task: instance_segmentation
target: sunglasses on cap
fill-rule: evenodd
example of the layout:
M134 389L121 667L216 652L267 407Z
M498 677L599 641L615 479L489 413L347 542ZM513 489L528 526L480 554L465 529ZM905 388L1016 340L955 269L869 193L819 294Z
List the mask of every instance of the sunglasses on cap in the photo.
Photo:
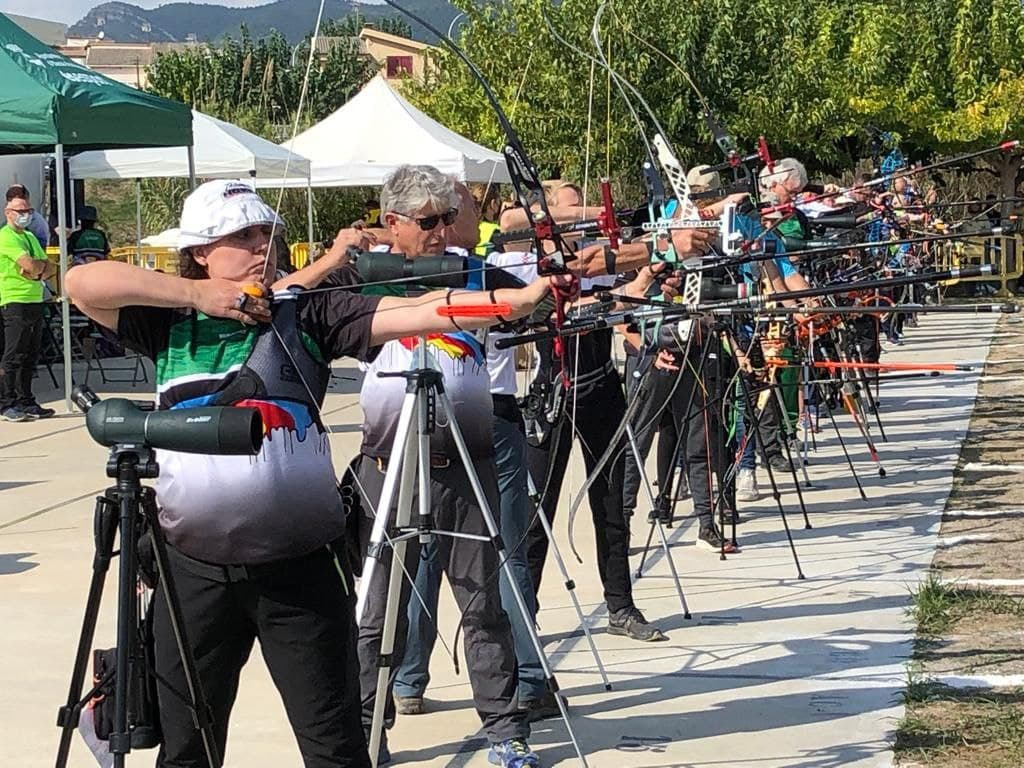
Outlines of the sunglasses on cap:
M436 228L440 222L447 226L452 225L456 219L458 213L458 209L453 208L442 214L436 214L424 217L415 217L410 215L397 212L392 212L396 215L416 222L421 230L426 231L430 231Z

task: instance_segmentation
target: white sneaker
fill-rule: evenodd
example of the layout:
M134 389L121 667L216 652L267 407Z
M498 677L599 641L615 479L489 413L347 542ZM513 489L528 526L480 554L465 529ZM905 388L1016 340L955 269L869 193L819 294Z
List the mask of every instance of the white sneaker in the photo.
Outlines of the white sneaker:
M736 484L736 499L739 501L756 501L760 499L760 495L756 479L755 470L749 469L740 469L737 475Z

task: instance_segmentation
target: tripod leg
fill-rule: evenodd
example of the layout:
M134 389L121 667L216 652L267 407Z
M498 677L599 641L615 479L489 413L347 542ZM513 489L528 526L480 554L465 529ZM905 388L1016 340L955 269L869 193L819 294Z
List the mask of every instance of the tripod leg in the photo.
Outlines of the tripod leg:
M388 575L387 598L377 662L377 681L368 744L372 764L376 768L380 754L387 700L390 694L390 681L399 612L402 608L402 582L408 539L404 536L400 536L391 543L391 565ZM410 407L410 415L403 433L401 418L393 445L392 456L396 455L394 446L403 446L398 501L395 516L395 530L399 531L409 526L411 520L412 492L414 480L423 480L423 463L429 461L429 451L425 456L419 453L421 435L414 436L409 430L414 414L420 426L425 406L421 399L426 395L410 390L403 407L403 417L406 405ZM387 521L390 517L390 505L383 506L389 483L393 492L400 468L393 464L388 467L381 503L376 512L374 534L380 533L380 538L371 540L371 549L377 549L367 560L379 560ZM429 486L426 494L419 493L419 525L429 518ZM361 584L360 597L365 597L371 586L367 579L364 589ZM363 580L367 578L364 568Z
M220 768L221 760L213 732L211 709L199 676L193 651L187 635L172 571L169 563L166 544L160 528L154 491L147 487L142 490L141 509L149 523L159 577L159 586L166 602L171 625L180 656L196 725L200 732L208 764L212 768Z
M531 616L519 586L512 573L500 534L482 486L473 467L472 460L455 417L455 413L445 392L438 392L436 396L439 404L446 416L451 433L491 538L494 543L501 566L543 669L549 690L553 693L569 736L580 762L585 768L589 765L576 737L563 697L558 693L559 687L537 633Z
M356 611L356 623L360 625L363 615L369 586L372 582L377 564L379 548L384 540L389 517L402 468L405 451L393 451L374 519L373 529L370 537L371 551L367 553L363 563L363 571L358 592ZM416 404L415 396L411 397L407 394L404 401L396 430L396 436L408 436Z
M554 537L550 524L539 505L539 497L528 472L527 475L530 497L536 507L536 516L542 527L549 542L549 551L553 554L564 584L572 602L579 621L596 664L602 678L605 690L610 691L612 687L593 639L592 633L583 613L578 599L575 593L575 583L569 574L566 566Z
M651 527L657 526L662 546L664 556L670 569L683 612L683 616L687 619L691 618L684 592L672 558L668 540L665 534L663 521L657 513L656 504L646 471L641 459L641 454L631 426L627 426L627 435L631 451L637 463L643 485L651 506L653 518ZM667 490L668 494L672 492L670 479Z
M57 725L62 728L55 765L62 768L67 764L72 736L78 724L82 702L80 698L85 678L106 576L109 568L118 521L117 505L111 497L112 489L105 496L97 497L94 513L94 548L93 571L78 645L66 703L58 712Z
M811 529L812 527L808 515L799 479L797 475L796 466L794 462L791 448L788 440L783 440L782 445L794 484L795 491L797 495L799 504L805 523L805 529ZM776 384L772 384L777 401L780 408L784 408L784 402L781 391L781 387ZM804 474L807 479L807 485L810 486L809 476L807 478L806 468L803 467Z
M770 463L765 460L765 467L772 490L772 494L778 508L797 571L798 579L805 579L798 557L786 514ZM738 379L743 392L743 401L745 416L751 424L753 428L758 447L763 451L766 444L761 428L760 416L756 413L748 384L745 378L741 375ZM739 349L734 336L730 341L731 348Z
M128 712L128 702L131 668L131 653L135 640L138 607L136 598L138 578L135 546L138 533L137 526L141 500L141 486L121 481L128 470L127 464L134 466L135 456L128 455L119 458L118 479L119 529L120 550L119 559L117 623L116 637L115 690L114 724L109 737L109 747L113 757L114 768L124 768L125 756L131 749L131 736Z

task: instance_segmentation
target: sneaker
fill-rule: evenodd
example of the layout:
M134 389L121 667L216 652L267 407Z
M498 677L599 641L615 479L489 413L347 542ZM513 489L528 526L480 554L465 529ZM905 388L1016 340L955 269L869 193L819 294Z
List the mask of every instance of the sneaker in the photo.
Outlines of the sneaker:
M646 642L655 642L669 639L657 627L647 622L642 613L634 605L611 613L608 620L608 633L614 635L625 636L635 640Z
M420 715L425 713L425 708L423 696L395 696L396 712L401 715Z
M524 739L518 738L504 741L496 744L492 744L487 758L491 764L507 768L540 768L541 764L539 758L530 748Z
M738 552L738 547L734 545L731 541L724 540L716 526L700 527L698 538L696 543L698 547L712 551L719 552L723 551L727 554Z
M737 474L736 487L736 499L739 501L756 501L760 499L760 495L756 478L755 470L741 468Z
M781 454L776 454L769 457L768 462L772 469L778 472L783 472L788 473L792 471L793 467L789 460Z
M4 421L13 422L21 422L31 420L34 418L24 411L16 407L12 406L3 410L0 414Z
M555 717L561 717L561 712L556 695L550 691L546 691L540 699L527 699L519 701L518 710L526 712L527 717L527 722L535 722ZM562 696L562 703L567 707L567 700Z
M30 418L37 418L42 419L49 418L55 415L56 411L50 408L45 408L35 403L30 406L21 409L24 413L28 414Z

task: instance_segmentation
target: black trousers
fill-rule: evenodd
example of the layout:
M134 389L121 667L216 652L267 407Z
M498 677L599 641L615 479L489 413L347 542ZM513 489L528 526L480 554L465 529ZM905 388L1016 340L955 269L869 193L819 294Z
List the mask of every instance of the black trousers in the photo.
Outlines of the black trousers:
M257 638L275 685L280 693L306 768L368 768L370 762L359 714L359 696L354 613L355 594L352 579L327 547L304 557L248 568L242 581L226 581L226 569L190 561L174 550L170 558L189 639L194 651L200 679L212 709L215 738L223 760L230 713L236 697L240 673ZM207 768L201 737L186 706L188 691L163 592L158 589L154 610L153 626L160 715L164 741L157 764L160 768Z
M531 732L524 713L517 709L518 670L510 623L500 601L497 550L491 543L439 535L440 560L464 620L464 654L475 707L490 741L495 744L513 738L526 738ZM379 654L386 610L388 577L392 561L392 547L384 546L368 592L358 633L363 726L370 727L377 687ZM431 468L431 509L437 529L487 536L488 531L464 469L457 463L445 468ZM408 602L412 592L409 580L403 578L384 722L390 728L396 718L390 689L404 657L408 631ZM360 456L357 475L365 509L371 513L379 504L385 476L372 456ZM498 503L497 476L493 459L474 460L474 465L493 515L497 518ZM416 576L420 546L415 536L407 541L404 566L409 574ZM373 522L368 516L360 527L361 550L366 553ZM412 523L416 525L416 497L414 493Z
M666 496L674 490L670 486L675 470L676 447L679 437L678 424L672 408L666 403L670 396L674 396L673 388L677 377L660 371L653 371L646 376L643 393L645 400L637 410L632 421L633 432L641 460L645 462L656 434L658 438L657 451L657 475L659 493ZM642 478L637 462L632 451L627 444L623 492L623 507L628 513L635 511ZM633 374L637 367L637 357L629 354L626 359L627 397L631 399L637 394L640 382ZM685 453L680 457L685 459Z
M610 373L592 390L575 402L575 427L572 420L572 394L568 398L565 415L542 446L529 445L528 462L531 477L538 492L542 492L541 509L549 522L553 522L574 437L579 437L588 474L592 472L599 459L609 445L625 413L625 402L618 374ZM608 610L614 612L633 605L628 557L629 529L623 507L623 480L625 456L624 437L614 457L604 468L588 491L596 541L596 560ZM541 525L535 521L529 531L527 557L535 590L539 590L548 547L548 539Z
M41 349L44 315L43 305L38 303L11 303L0 308L3 320L4 340L3 356L0 365L3 371L0 375L0 411L12 407L28 407L36 403L31 386Z

